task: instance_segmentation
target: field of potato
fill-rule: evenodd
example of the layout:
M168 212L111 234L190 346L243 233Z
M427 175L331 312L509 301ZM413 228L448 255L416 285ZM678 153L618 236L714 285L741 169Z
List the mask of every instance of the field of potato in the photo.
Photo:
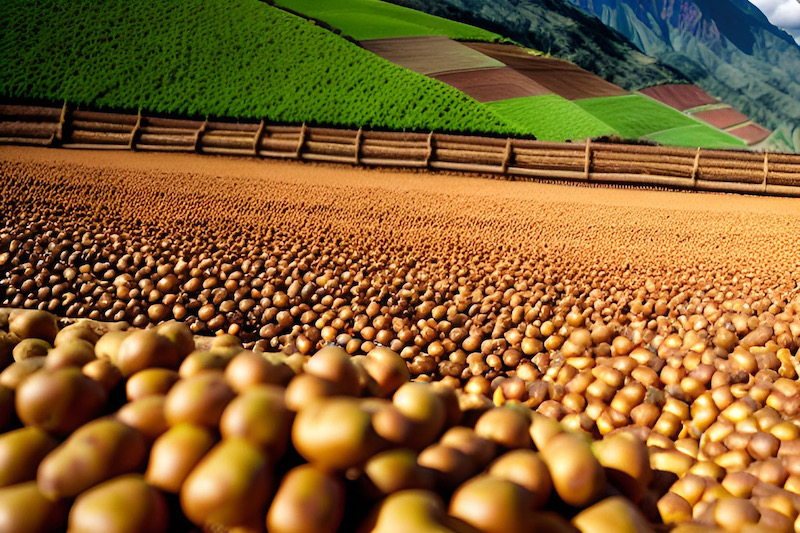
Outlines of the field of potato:
M0 531L180 531L588 531L794 531L800 524L800 362L800 203L795 199L561 185L177 154L59 150L0 146L0 316Z

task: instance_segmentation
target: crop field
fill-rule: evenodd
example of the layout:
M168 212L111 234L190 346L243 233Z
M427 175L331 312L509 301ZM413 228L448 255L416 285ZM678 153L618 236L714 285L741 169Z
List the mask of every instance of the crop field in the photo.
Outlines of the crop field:
M341 30L343 34L358 40L363 40L399 37L430 35L442 35L458 40L483 41L494 42L503 39L500 35L476 27L430 15L419 11L377 0L328 0L324 2L313 0L276 0L276 5L326 23L332 27Z
M767 138L771 132L767 129L757 124L749 124L729 130L730 134L740 138L749 144L754 144Z
M132 3L52 0L38 3L33 10L28 2L10 0L0 12L0 24L5 29L0 36L0 96L71 102L99 107L205 116L266 119L280 121L430 130L499 132L511 129L475 101L444 84L397 67L315 25L257 0L211 1L198 4L175 1Z
M742 124L749 121L748 117L732 108L723 108L697 112L692 114L692 116L721 129L729 128L736 125Z
M516 71L507 67L499 67L456 71L432 76L436 79L450 85L481 102L497 101L530 96L537 96L552 93L549 89Z
M800 210L796 200L565 186L166 154L86 152L0 147L0 288L0 336L0 520L12 529L106 531L109 522L136 532L245 527L273 531L371 530L529 531L534 523L592 533L605 529L644 531L689 522L709 531L757 524L791 532L800 510L798 384ZM76 323L65 327L50 314L45 309Z
M638 91L673 108L683 111L694 108L718 103L719 102L699 87L694 85L672 84L668 84L649 88Z
M630 95L579 100L575 103L589 113L618 130L624 138L633 139L642 137L655 138L660 131L675 130L675 134L665 134L665 144L674 144L680 146L709 146L701 143L707 140L713 143L713 147L744 148L744 144L741 140L697 121L661 103L646 97L634 94Z
M540 140L559 141L582 139L589 137L608 135L619 135L618 131L613 127L579 107L576 102L571 102L555 94L549 94L491 102L487 105L506 121L515 124L520 128L526 127L534 131Z

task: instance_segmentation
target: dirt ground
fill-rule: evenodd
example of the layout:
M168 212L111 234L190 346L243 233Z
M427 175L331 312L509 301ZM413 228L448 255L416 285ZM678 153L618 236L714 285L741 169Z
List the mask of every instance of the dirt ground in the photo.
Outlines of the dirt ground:
M245 230L249 239L264 238L264 244L309 246L314 241L343 239L359 250L382 250L384 264L411 259L438 259L424 267L437 271L461 263L475 267L485 261L523 262L568 277L601 277L604 271L614 283L634 288L651 278L672 279L683 274L723 286L743 285L791 292L800 278L800 200L720 194L586 187L494 180L438 174L391 171L178 154L60 150L26 147L0 147L0 172L3 176L2 203L10 209L22 209L45 190L73 191L60 200L70 205L56 217L67 220L79 207L90 212L97 202L115 221L130 216L147 226L155 224L163 230L214 227L218 235Z

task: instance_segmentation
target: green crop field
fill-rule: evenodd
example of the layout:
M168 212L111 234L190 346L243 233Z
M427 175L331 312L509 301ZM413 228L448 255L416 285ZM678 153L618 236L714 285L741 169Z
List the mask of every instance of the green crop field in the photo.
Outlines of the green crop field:
M621 136L629 139L646 138L670 145L717 148L744 147L744 143L731 135L696 120L666 105L639 94L585 99L576 101L577 105L594 116L618 130Z
M550 94L546 95L525 97L493 102L486 104L504 119L520 128L525 128L531 131L541 140L555 141L574 140L606 135L619 135L614 128L588 113L575 104L557 95Z
M725 149L729 148L746 149L747 145L745 142L723 131L701 124L695 124L659 132L644 137L647 139L653 140L665 145L688 147L693 147L718 148Z
M502 39L500 35L465 24L430 15L422 12L377 0L276 0L275 4L312 18L322 21L339 30L344 34L358 40L427 35L444 35L454 39L495 42Z
M156 2L137 0L45 0L33 3L25 0L5 0L0 15L0 97L65 101L94 107L176 113L185 115L266 119L289 122L427 130L522 133L529 131L506 124L482 105L449 86L389 63L308 21L256 0L163 0Z

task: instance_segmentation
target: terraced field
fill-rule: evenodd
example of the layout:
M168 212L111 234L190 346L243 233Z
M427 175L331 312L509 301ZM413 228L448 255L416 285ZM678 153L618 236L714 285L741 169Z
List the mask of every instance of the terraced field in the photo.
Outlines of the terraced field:
M669 145L693 147L704 146L719 148L743 148L747 145L739 139L698 121L652 99L639 95L629 95L599 98L583 99L575 102L579 107L616 129L625 138L631 139L644 138L652 139Z

